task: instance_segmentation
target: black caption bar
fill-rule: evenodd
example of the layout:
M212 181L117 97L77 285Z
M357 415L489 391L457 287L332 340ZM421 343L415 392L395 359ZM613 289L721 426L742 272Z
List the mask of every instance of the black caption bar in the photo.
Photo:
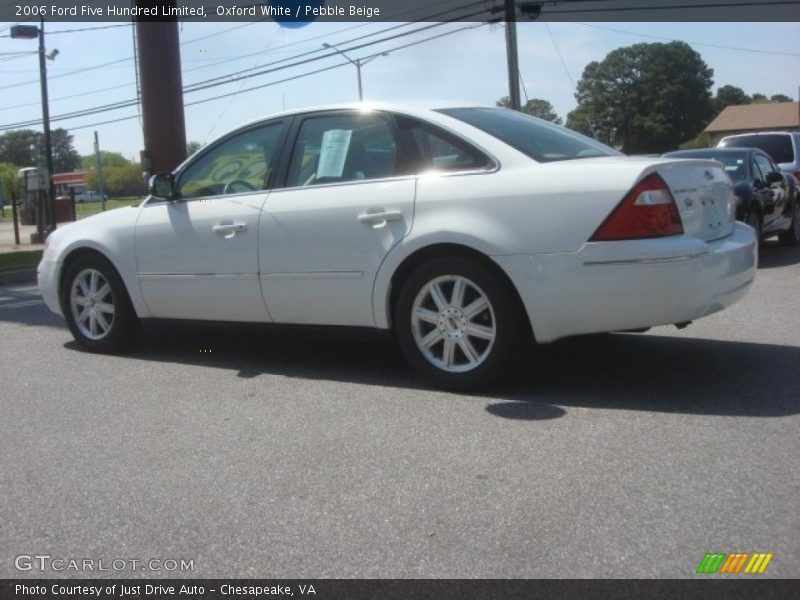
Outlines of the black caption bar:
M339 0L216 0L9 0L0 6L0 21L13 22L37 20L75 22L125 22L135 18L151 20L178 20L196 22L271 20L291 26L321 21L336 22L403 21L447 21L452 20L478 22L501 21L504 17L505 0ZM800 20L800 0L540 0L536 1L514 0L519 20L534 19L553 21L796 21Z
M226 580L195 580L179 579L169 580L113 579L77 580L28 579L0 581L0 597L4 600L48 599L59 600L113 599L144 600L181 600L269 599L284 598L326 600L487 600L615 599L679 598L683 600L743 600L793 597L797 582L790 580L543 580L326 580L311 579L263 580L248 579Z

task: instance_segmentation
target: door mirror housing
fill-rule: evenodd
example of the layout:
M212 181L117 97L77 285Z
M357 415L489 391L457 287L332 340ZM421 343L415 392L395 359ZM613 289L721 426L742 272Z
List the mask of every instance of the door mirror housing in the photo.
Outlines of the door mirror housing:
M774 171L767 173L765 179L766 179L766 183L770 185L775 184L780 184L784 183L784 178L782 174L778 172Z
M151 177L149 181L149 192L152 196L169 200L174 199L174 190L175 182L172 174L156 174Z

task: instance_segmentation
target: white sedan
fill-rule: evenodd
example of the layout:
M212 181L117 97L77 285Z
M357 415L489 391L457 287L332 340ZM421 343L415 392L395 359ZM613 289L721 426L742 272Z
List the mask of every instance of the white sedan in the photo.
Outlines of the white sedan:
M234 130L193 155L172 174L153 177L150 196L139 206L112 210L61 228L50 236L38 272L40 290L50 310L63 315L79 345L93 352L115 352L130 338L140 319L157 318L359 327L392 330L410 363L437 385L468 390L494 381L532 339L544 344L567 336L690 322L720 310L744 296L756 272L756 241L752 228L735 221L731 183L718 163L712 161L629 157L567 129L501 108L453 106L423 109L382 103L318 108L278 114Z

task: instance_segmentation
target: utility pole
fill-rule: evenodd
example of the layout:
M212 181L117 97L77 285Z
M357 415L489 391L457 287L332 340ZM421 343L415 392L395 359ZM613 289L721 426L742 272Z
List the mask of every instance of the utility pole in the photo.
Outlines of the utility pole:
M140 86L144 149L142 153L142 168L150 174L169 173L186 158L186 141L178 26L177 19L165 22L159 17L137 16L136 21L136 42L138 54L138 69ZM161 6L176 7L176 1L136 0L136 7L149 8L157 7L159 13Z
M41 17L39 31L39 59L41 92L42 102L43 124L45 151L45 160L47 173L48 209L47 209L49 220L48 234L56 229L55 196L55 187L53 181L53 163L52 142L50 124L48 91L47 84L44 21L43 17Z
M510 108L519 111L521 108L518 55L516 21L516 8L514 0L505 0L506 42L507 54Z
M341 50L334 45L328 43L324 43L321 45L325 48L331 49L343 56L347 60L357 68L357 77L359 101L363 101L363 90L361 69L362 67L376 58L383 56L388 56L389 52L385 52L368 57L364 59L362 58L352 59Z
M105 188L105 184L103 172L103 168L101 156L99 148L99 140L97 130L94 133L94 143L95 161L97 173L97 181L101 198L101 205L102 211L106 210Z
M55 201L54 186L52 178L53 164L47 83L46 64L46 59L54 60L59 50L53 50L50 55L45 55L44 20L41 16L39 27L27 25L15 25L10 28L10 37L17 39L33 39L38 37L39 45L38 50L43 122L43 133L45 148L45 165L47 180L48 200L47 205L48 221L47 234L56 228ZM44 239L42 227L40 227L39 236L41 243ZM42 214L37 217L37 223L43 224ZM44 204L40 203L39 212L44 211Z

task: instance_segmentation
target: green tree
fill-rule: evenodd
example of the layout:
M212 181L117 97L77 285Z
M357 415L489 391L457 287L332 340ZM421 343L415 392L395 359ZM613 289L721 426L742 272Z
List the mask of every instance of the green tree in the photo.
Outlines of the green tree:
M688 141L683 143L679 145L679 149L683 150L688 149L708 148L712 146L711 141L710 134L704 131L702 131L696 136Z
M10 130L0 135L0 162L9 163L15 165L20 168L25 167L35 166L39 164L39 141L40 133L29 129L23 129L21 130Z
M678 144L697 135L705 126L713 115L711 91L713 71L688 44L681 42L665 43L643 43L611 51L604 60L588 64L577 86L578 113L591 122L597 138L628 153L660 153L676 148ZM576 123L575 115L568 122Z
M760 93L754 93L750 98L750 103L755 104L764 104L770 102L769 98L765 95Z
M41 166L45 165L44 137L41 132L28 129L12 130L0 135L0 162L7 162L22 167ZM73 145L73 137L67 130L60 128L51 131L51 143L53 155L53 167L54 173L72 171L80 166L80 157Z
M0 163L0 197L8 203L10 199L12 191L16 189L18 184L18 169L15 165L8 163Z
M579 106L567 115L566 127L590 137L596 137L596 136L588 108Z
M125 165L104 167L103 172L105 184L105 192L110 198L124 196L138 196L145 195L147 192L140 165L130 163ZM92 167L88 170L86 179L88 189L99 190L96 169Z
M556 114L552 105L549 101L538 98L534 98L527 101L521 108L521 112L528 114L532 116L552 122L560 125L563 123L562 119ZM506 108L510 108L511 105L509 96L505 96L496 102L497 106Z
M66 130L62 128L59 128L51 131L51 141L53 157L53 167L54 173L68 172L73 171L79 168L81 163L81 158L73 144L74 137ZM44 156L43 139L43 135L39 133L42 146L41 155Z
M714 99L714 108L717 115L725 108L732 105L741 105L750 103L750 97L741 88L731 85L726 85L717 89Z
M130 160L126 158L120 153L100 150L100 155L103 167L113 167L124 166L132 164ZM95 154L90 154L81 157L81 164L82 168L87 169L94 168L96 165Z
M191 141L187 143L186 152L187 150L187 156L191 156L193 154L198 150L203 147L202 143L195 141Z
M783 94L775 94L770 97L770 102L776 103L791 102L793 101L793 99Z

